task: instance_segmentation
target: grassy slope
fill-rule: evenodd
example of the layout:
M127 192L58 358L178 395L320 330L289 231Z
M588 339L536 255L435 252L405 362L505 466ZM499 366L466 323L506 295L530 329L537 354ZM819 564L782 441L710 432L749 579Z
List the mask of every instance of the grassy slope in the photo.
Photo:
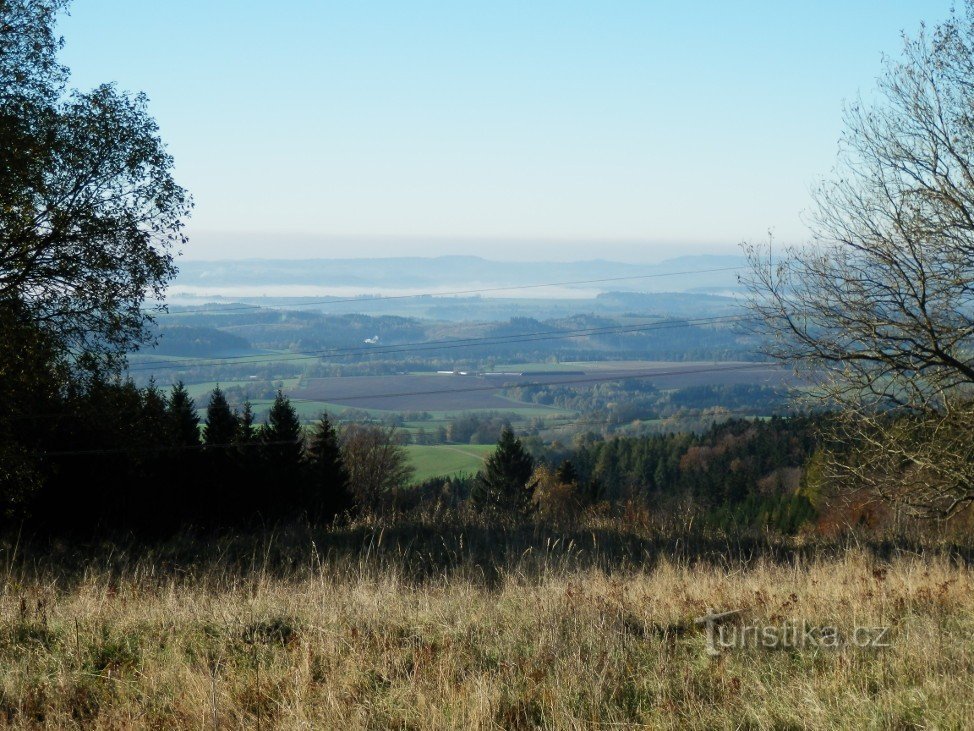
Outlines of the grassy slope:
M378 558L373 551L390 541L379 533L357 554L338 556L329 551L302 558L290 576L259 568L242 573L220 552L209 566L168 572L161 562L135 561L109 572L95 562L71 582L33 574L37 566L7 572L0 595L0 716L9 727L96 728L634 728L969 728L974 720L974 572L944 559L903 554L886 561L855 549L828 559L700 563L661 559L610 571L576 563L580 548L542 541L539 549L525 552L497 537L492 550L509 558L487 574L451 538L449 548L458 561L447 574L419 579L403 564L412 554L399 548ZM713 658L691 620L709 608L744 608L744 621L776 626L786 622L834 625L847 635L857 625L893 627L886 649L727 650Z

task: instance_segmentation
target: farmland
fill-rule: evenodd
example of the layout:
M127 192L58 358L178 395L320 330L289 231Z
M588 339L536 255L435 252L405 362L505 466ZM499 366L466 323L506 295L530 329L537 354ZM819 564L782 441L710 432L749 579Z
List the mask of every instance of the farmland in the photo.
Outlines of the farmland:
M406 374L386 376L340 377L307 379L289 394L296 399L325 402L358 408L394 411L427 411L508 410L517 404L499 394L502 389L520 385L595 383L613 380L638 379L647 381L662 388L676 388L697 385L766 384L779 385L787 381L788 374L767 364L734 362L720 363L689 362L681 363L628 361L620 363L585 364L584 370L577 364L562 366L572 372L561 374L543 364L524 366L511 365L504 368L519 368L523 376L450 375L446 374Z

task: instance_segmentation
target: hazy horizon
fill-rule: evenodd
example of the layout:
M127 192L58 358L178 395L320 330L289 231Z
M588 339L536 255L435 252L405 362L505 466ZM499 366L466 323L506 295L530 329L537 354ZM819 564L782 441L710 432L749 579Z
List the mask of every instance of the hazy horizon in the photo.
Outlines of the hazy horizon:
M241 261L252 260L359 259L476 257L495 262L525 263L530 262L574 263L597 260L636 264L653 264L686 256L732 256L741 254L740 242L730 243L639 241L615 241L600 239L539 239L523 238L354 236L283 234L252 232L196 232L181 258L182 261Z
M624 1L610 6L551 2L341 4L291 0L276 3L174 0L164 4L135 4L118 0L77 0L59 26L67 41L62 55L79 87L114 81L123 89L144 91L175 161L175 176L197 199L185 257L203 259L272 256L286 258L492 253L510 259L653 261L680 253L726 253L743 240L763 239L770 228L784 244L806 238L802 214L811 208L810 188L832 169L842 125L842 103L871 93L885 54L898 56L901 35L947 16L951 0L829 0L809 5L697 3L694 7Z

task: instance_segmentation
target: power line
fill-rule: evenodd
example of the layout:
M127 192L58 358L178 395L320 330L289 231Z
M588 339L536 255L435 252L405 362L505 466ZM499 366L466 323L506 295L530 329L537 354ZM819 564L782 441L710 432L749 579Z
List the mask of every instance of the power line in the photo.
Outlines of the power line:
M717 372L731 372L762 369L775 369L774 364L765 362L756 362L729 366L717 366L701 368L687 368L671 370L655 370L647 372L618 372L611 374L581 378L560 379L551 381L527 381L512 383L495 383L487 385L469 386L458 388L361 394L341 397L332 403L344 406L344 402L376 399L492 391L504 389L570 385L644 379ZM55 418L71 415L66 412L54 414L25 414L11 417L32 419ZM293 397L288 397L291 403L321 404L323 400Z
M203 444L193 445L163 445L151 447L127 448L113 448L78 450L44 451L39 454L43 456L94 455L117 454L136 454L159 453L179 451L207 451L217 449L233 449L282 445L294 445L298 442L290 440L262 441L256 439L248 442L212 445Z
M664 371L660 370L640 373L621 372L611 375L573 379L567 379L547 382L541 381L475 386L452 389L443 389L419 391L408 391L366 394L340 397L339 401L333 403L368 399L462 393L517 388L553 386L641 379L714 372L730 372L747 370L775 368L773 364L761 362L729 366ZM289 400L296 403L320 403L321 401L313 399L290 398Z
M257 365L315 359L335 358L361 354L376 355L385 355L492 345L501 345L562 339L601 334L619 334L677 327L689 327L736 322L754 319L749 315L727 315L674 321L656 321L649 323L582 328L570 330L555 330L527 333L434 341L426 341L368 348L361 347L335 348L279 354L266 354L212 357L199 362L192 362L170 359L143 362L129 367L128 372L147 372L159 370L218 367L231 363L242 365Z
M431 292L403 295L364 296L338 299L332 298L321 300L274 306L238 304L224 307L206 308L169 313L171 316L201 314L220 314L228 312L268 309L284 309L346 303L368 303L382 301L432 297L443 297L478 294L506 291L516 291L549 287L578 285L649 279L656 278L744 270L746 266L736 266L706 269L593 279L493 287L439 292Z
M188 451L211 451L215 449L227 449L231 450L282 445L297 445L300 441L285 440L265 441L255 439L247 442L231 444L208 445L204 444L190 445L167 445L133 448L104 448L50 451L42 451L37 454L44 457L77 456L90 456L116 454L149 454ZM674 415L661 420L670 421L695 420L711 418L732 414L750 415L756 416L753 409L739 409L735 410L724 410L719 413ZM593 420L579 419L541 428L537 431L544 431L588 424L595 424L609 427L616 426L624 426L628 424L613 424L605 420ZM718 407L704 407L709 409Z

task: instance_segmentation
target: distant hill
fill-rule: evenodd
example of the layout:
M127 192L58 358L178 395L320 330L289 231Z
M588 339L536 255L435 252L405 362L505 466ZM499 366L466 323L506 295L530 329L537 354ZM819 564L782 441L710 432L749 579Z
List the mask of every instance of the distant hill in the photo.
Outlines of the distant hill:
M248 340L233 334L210 327L188 326L162 326L157 329L158 344L150 352L155 355L163 355L187 357L219 357L241 355L255 352Z
M567 287L599 291L731 293L739 289L736 272L726 269L744 266L744 257L733 255L700 255L679 257L654 264L634 264L596 259L576 262L502 262L472 256L414 257L359 259L317 259L295 260L259 259L180 262L180 274L173 285L183 293L212 294L233 290L240 296L264 295L263 288L310 287L320 288L325 295L329 287L340 288L346 295L349 289L364 293L388 289L436 292L510 286L514 287L546 283L591 282ZM517 295L528 298L549 296L542 287Z

